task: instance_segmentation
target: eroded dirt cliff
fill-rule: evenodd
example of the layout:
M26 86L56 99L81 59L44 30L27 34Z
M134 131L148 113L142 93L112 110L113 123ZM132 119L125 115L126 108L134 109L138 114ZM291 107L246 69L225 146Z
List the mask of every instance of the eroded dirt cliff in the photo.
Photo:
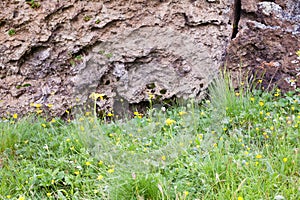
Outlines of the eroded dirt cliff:
M180 98L202 98L208 85L217 71L224 52L224 47L229 40L231 34L230 15L230 8L233 1L191 1L187 0L179 1L138 0L132 1L123 0L107 1L79 1L75 0L67 1L35 1L35 4L16 1L2 1L0 19L1 23L0 80L0 113L11 112L24 113L35 110L34 104L42 104L45 110L50 103L49 113L55 115L62 115L68 107L85 104L92 92L105 94L104 100L98 103L99 108L112 109L114 102L121 98L130 104L147 101L150 93L159 99Z
M15 113L23 114L39 110L51 115L62 116L71 107L86 105L92 92L103 94L103 100L98 99L97 103L98 109L107 111L148 101L151 96L158 101L176 98L189 98L202 99L209 84L216 75L220 66L226 63L226 67L232 71L234 75L247 74L265 76L265 85L276 83L285 89L293 89L299 85L299 61L295 53L299 48L299 12L300 2L296 1L220 0L118 0L84 1L75 0L63 1L58 0L38 1L5 0L0 3L0 114Z

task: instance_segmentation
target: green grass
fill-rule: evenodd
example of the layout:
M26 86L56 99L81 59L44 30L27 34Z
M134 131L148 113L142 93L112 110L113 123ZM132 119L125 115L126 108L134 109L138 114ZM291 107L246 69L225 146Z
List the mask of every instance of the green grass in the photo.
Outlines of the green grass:
M204 100L200 105L190 102L183 106L175 106L164 111L152 109L142 117L138 114L132 119L113 121L109 123L96 119L89 113L78 117L70 123L57 119L51 121L34 116L30 116L20 119L16 116L0 121L0 199L130 199L221 199L277 199L282 196L286 199L300 199L299 179L300 173L299 154L300 96L294 92L283 95L278 90L273 92L250 91L233 91L226 80L219 79L210 87L209 100Z

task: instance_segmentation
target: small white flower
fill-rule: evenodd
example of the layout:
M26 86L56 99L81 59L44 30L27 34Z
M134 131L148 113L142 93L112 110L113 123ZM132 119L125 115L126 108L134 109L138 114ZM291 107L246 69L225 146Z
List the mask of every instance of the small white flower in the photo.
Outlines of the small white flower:
M47 144L46 144L42 147L46 150L50 149L49 148Z
M76 169L82 170L82 167L79 165L75 167L78 168Z
M286 200L284 199L286 198L281 195L276 195L274 198L274 200Z

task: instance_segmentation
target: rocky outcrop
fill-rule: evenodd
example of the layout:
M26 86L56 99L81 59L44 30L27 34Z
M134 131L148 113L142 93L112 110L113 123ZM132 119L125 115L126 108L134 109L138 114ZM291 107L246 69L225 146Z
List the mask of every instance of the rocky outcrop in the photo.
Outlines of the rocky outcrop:
M94 92L102 94L103 98L97 100L97 109L106 111L117 110L122 107L129 108L134 105L149 101L162 101L177 98L189 98L202 99L210 82L217 73L220 66L226 63L226 67L236 76L262 78L264 88L271 88L277 83L284 91L299 87L299 60L295 53L300 48L299 39L299 22L300 2L291 0L260 1L256 0L181 0L131 0L81 1L77 0L63 1L51 0L47 1L35 0L37 1L5 0L0 3L0 114L3 116L15 113L23 114L42 110L48 115L63 116L70 107L88 105L90 94Z
M300 1L289 0L285 1L278 0L272 1L266 1L250 0L252 1L241 0L241 17L239 23L238 32L235 38L232 40L227 48L226 63L226 67L236 76L236 81L247 78L252 80L262 79L261 87L267 89L278 87L284 91L292 90L300 86L300 57L295 54L300 48Z
M61 116L70 106L85 105L91 92L104 93L104 99L97 102L99 109L109 110L121 99L131 105L149 100L149 95L155 99L160 100L175 98L202 98L209 83L217 72L224 53L224 47L229 40L231 33L230 14L231 0L219 1L215 0L179 1L140 0L86 1L73 0L69 1L15 1L1 1L0 28L1 32L0 39L1 43L0 52L0 113L25 113L36 110L36 105L41 105L49 114Z

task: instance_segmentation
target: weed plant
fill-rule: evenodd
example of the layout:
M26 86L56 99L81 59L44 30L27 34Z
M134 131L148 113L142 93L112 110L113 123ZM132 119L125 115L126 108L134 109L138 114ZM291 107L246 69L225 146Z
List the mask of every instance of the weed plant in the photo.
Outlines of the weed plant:
M234 199L240 200L263 199L300 199L299 180L299 147L300 103L299 90L284 95L278 90L271 92L241 90L235 91L230 85L230 79L218 78L209 90L209 99L205 100L199 105L191 101L185 106L176 106L166 109L151 109L148 114L135 113L135 117L124 121L113 120L109 123L98 119L90 112L83 114L72 121L66 122L55 118L50 121L36 115L19 119L16 114L0 121L0 199L127 199L160 199Z

